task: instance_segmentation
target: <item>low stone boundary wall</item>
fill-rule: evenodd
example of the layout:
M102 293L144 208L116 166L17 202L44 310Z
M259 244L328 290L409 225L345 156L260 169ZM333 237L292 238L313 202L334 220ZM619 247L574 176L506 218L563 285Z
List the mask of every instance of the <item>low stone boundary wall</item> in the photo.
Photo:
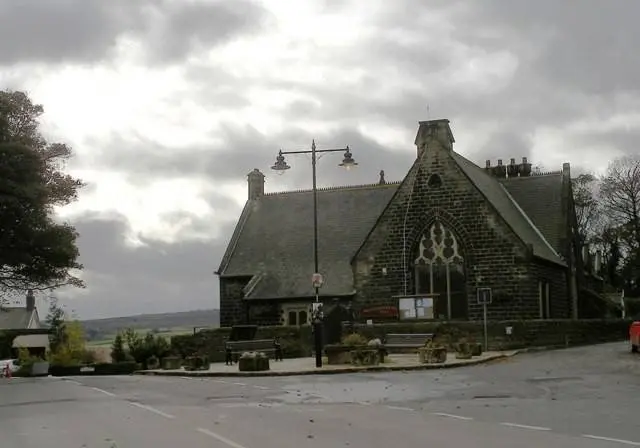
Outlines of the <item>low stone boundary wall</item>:
M582 320L540 320L518 321L498 321L488 322L489 350L508 350L532 347L561 347L627 340L631 321L620 319L584 319ZM353 324L353 330L369 338L383 338L386 333L435 333L439 342L449 346L464 337L480 342L484 340L482 322L442 322L425 321L419 322L380 323L371 325L361 324ZM199 354L208 356L211 362L224 362L223 348L225 339L230 335L231 328L219 328L210 330L204 330L194 335L180 335L171 338L172 349L178 354L184 357ZM313 338L310 326L294 327L260 327L255 337L261 339L279 337L283 348L284 356L290 358L310 356L312 354Z

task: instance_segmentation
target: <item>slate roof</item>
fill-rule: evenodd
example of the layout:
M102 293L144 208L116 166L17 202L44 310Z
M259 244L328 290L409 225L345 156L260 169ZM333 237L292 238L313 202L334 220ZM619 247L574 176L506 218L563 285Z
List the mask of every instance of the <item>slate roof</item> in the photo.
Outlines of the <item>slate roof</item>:
M457 153L453 152L453 158L462 170L478 188L522 241L532 246L534 255L538 257L561 265L565 265L557 252L541 231L535 224L519 202L503 184L495 177L489 174L483 169ZM527 184L523 181L519 190L521 198L525 196L524 192L526 185L538 185L533 183ZM513 178L507 183L515 183L517 179ZM557 187L558 195L561 191L561 184ZM542 202L539 195L537 201Z
M313 296L310 275L313 271L313 228L312 191L304 190L290 192L270 193L246 203L217 273L222 276L245 276L253 278L244 289L245 298L252 299L287 298L304 298ZM563 228L562 195L562 174L534 175L524 178L498 179L459 154L452 152L454 161L524 243L531 245L535 256L562 266L567 266L559 255ZM323 296L341 296L354 294L351 261L400 185L397 181L392 183L321 189L318 193L320 272L324 275L325 283L320 291Z
M25 329L29 328L29 324L35 311L29 311L23 307L0 307L0 330L15 329Z
M566 233L565 215L562 206L562 191L563 179L562 172L524 177L517 177L502 181L503 184L512 196L524 210L531 220L557 252L563 253L562 240Z
M310 276L313 271L313 225L312 192L308 190L268 194L247 202L218 271L221 276L259 275L245 289L245 298L311 297L314 293ZM318 191L318 226L320 265L319 270L324 276L324 284L321 290L322 295L337 296L354 294L353 277L350 261L398 188L399 183L388 183L323 189Z

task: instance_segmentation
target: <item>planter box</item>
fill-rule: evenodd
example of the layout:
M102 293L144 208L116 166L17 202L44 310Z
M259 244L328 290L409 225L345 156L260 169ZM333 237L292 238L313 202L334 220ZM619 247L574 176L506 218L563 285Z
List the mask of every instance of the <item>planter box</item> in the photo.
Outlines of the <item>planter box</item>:
M185 370L193 371L200 370L208 370L210 366L209 362L208 357L204 356L194 356L186 358L186 362Z
M351 364L354 365L365 365L369 366L378 365L380 362L380 350L376 348L373 349L369 348L367 349L360 349L352 350L349 352Z
M269 362L269 358L261 353L245 353L239 358L238 363L239 371L243 372L244 371L250 372L263 371L267 371L270 369Z
M164 370L176 370L180 369L181 365L181 358L177 357L167 357L163 358L161 363L163 371Z
M378 363L383 363L386 352L383 346L377 347L372 347L367 345L357 346L350 346L338 344L331 344L324 347L325 354L327 355L327 365L339 365L352 364L351 352L355 350L359 351L366 350L372 350L378 352Z
M446 362L447 356L447 351L446 347L425 347L418 349L418 359L420 363L427 364L440 364Z

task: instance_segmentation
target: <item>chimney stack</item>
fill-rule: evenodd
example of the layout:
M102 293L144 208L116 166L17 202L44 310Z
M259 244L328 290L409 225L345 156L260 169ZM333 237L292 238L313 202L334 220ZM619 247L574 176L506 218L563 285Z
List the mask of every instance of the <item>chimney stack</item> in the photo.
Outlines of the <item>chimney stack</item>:
M515 162L515 158L510 158L510 163L507 168L508 177L518 177L519 167Z
M563 166L562 169L563 177L569 178L571 177L570 168L570 163L566 162L562 164L564 165Z
M437 119L439 120L420 121L415 141L415 144L417 148L417 156L420 157L425 151L430 149L434 144L450 151L453 149L453 143L455 142L449 123L449 119Z
M256 168L247 175L248 179L248 200L254 200L264 195L264 190L265 178L264 174L259 171L260 170Z
M520 166L519 172L521 177L527 177L531 175L532 165L528 162L527 157L523 157Z
M30 312L35 310L35 298L33 290L28 290L26 297L26 310Z
M502 178L506 177L506 168L503 164L503 163L502 159L498 159L497 164L497 165L493 170L494 176L498 178Z

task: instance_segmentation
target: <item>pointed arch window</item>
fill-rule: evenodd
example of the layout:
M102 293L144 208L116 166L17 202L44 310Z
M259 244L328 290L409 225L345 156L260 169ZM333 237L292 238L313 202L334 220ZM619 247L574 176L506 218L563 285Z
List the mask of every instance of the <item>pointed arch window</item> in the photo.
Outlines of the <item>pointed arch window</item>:
M416 294L427 294L434 297L434 317L441 319L467 319L467 311L466 279L463 250L455 234L439 221L435 221L426 231L420 240L414 264L415 272L415 288Z

